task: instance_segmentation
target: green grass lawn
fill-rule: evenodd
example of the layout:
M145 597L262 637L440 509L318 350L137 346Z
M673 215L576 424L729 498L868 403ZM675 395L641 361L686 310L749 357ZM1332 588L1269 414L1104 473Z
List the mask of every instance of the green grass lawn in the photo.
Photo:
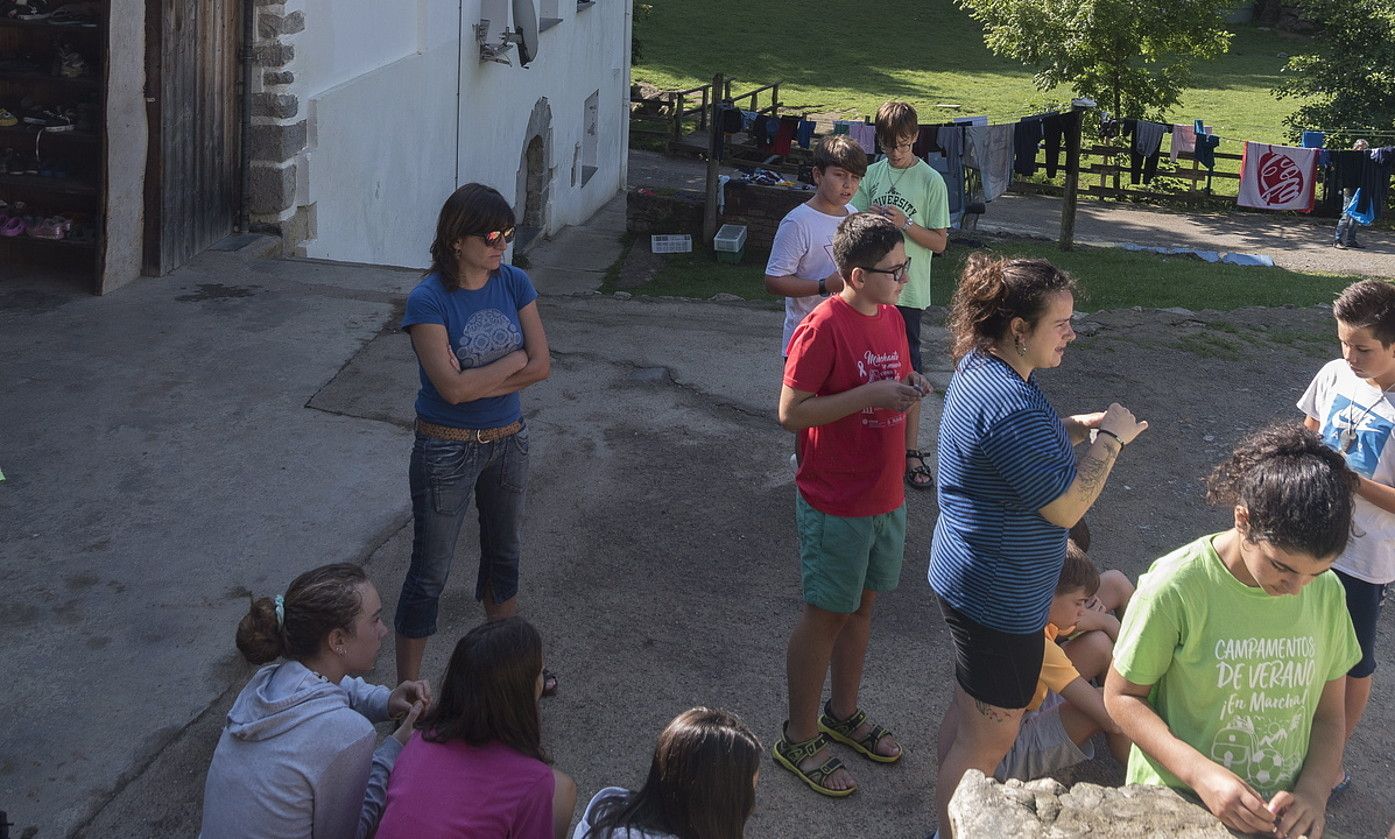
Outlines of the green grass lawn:
M1248 306L1310 305L1331 303L1339 291L1356 278L1301 273L1281 269L1210 264L1194 258L1125 251L1116 249L1080 247L1064 254L1048 243L1006 239L992 244L990 250L1007 255L1045 258L1074 274L1083 291L1075 306L1082 311L1140 306L1149 308L1232 309ZM741 265L718 264L708 251L671 256L652 282L630 290L634 294L704 298L723 292L751 300L773 300L763 289L764 255L750 254ZM954 244L943 258L937 258L932 276L932 301L939 306L949 302L963 262L972 249ZM644 247L647 243L641 240L633 246Z
M1072 96L1066 89L1043 95L1033 87L1030 69L992 55L984 45L979 26L950 0L884 0L873 4L836 0L816 4L783 0L738 3L684 0L650 0L654 11L634 22L644 58L634 69L634 78L667 89L682 89L709 82L716 71L735 79L734 93L779 80L787 113L834 112L850 118L870 115L888 98L911 101L926 122L945 116L985 113L1003 120ZM1275 142L1285 141L1281 119L1299 104L1293 100L1277 101L1270 92L1285 60L1279 54L1302 50L1303 38L1243 25L1234 27L1230 53L1196 68L1193 87L1169 118L1182 123L1203 117L1223 137ZM1223 142L1220 151L1239 152L1238 144Z

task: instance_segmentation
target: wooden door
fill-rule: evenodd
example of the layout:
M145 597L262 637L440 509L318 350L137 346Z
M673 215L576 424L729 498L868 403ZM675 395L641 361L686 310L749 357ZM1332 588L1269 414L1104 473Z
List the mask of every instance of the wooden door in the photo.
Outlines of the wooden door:
M164 275L233 231L241 200L239 153L240 102L238 98L240 21L239 0L146 0L147 110L150 139L146 170L144 272L149 275Z

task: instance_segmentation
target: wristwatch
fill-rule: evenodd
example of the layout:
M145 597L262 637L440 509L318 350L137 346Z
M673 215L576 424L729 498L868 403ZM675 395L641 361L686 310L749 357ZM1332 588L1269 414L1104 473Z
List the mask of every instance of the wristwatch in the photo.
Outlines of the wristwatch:
M820 278L818 281L818 294L822 297L828 297L829 293L826 282L826 278Z
M907 231L913 222L909 216L907 216L905 224L900 227L900 231L903 232Z

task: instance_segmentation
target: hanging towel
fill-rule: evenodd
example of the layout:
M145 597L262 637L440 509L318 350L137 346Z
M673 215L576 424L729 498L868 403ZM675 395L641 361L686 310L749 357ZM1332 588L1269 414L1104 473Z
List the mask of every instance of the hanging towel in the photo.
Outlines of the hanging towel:
M809 149L812 144L813 135L815 128L815 123L807 119L800 119L796 132L796 140L799 146L804 149Z
M863 122L853 122L849 124L848 132L850 136L862 149L866 154L870 155L874 153L876 145L875 126Z
M1172 135L1170 157L1173 163L1177 162L1181 153L1194 153L1196 145L1196 132L1193 127L1174 123L1172 127Z
M1042 121L1043 127L1045 158L1046 177L1054 178L1060 165L1060 155L1063 136L1069 123L1066 114L1049 114Z
M788 155L800 121L797 117L787 116L779 118L774 140L772 146L772 153L779 155Z
M1202 120L1194 120L1193 131L1195 138L1195 148L1194 152L1196 159L1210 170L1214 171L1215 165L1215 159L1214 152L1221 139L1212 133L1210 128L1204 126Z
M844 120L838 120L834 122L833 129L833 136L846 135L850 133L851 122Z
M1013 143L1016 125L1009 123L995 126L971 126L966 131L969 154L973 159L973 164L980 174L985 202L991 202L1005 192L1013 174Z
M1263 209L1311 211L1314 200L1318 153L1317 149L1310 149L1246 142L1242 158L1241 177L1237 203L1241 206Z
M951 217L962 212L963 202L964 180L963 168L964 164L965 128L961 126L939 126L936 132L936 144L943 152L946 169L942 171L948 192L948 206Z
M749 131L755 123L758 115L756 112L747 110L740 110L741 120L741 131Z
M1321 131L1306 130L1301 133L1301 146L1304 148L1323 148L1325 144L1325 133Z
M988 118L985 114L966 117L957 117L952 120L952 124L970 126L979 126L986 127L988 124Z
M1037 151L1044 137L1043 120L1040 116L1023 118L1014 127L1014 171L1025 176L1032 176L1037 171L1036 157Z
M937 134L938 127L931 125L919 125L917 134L917 138L913 146L912 152L915 157L922 159L926 158L936 147L935 139Z

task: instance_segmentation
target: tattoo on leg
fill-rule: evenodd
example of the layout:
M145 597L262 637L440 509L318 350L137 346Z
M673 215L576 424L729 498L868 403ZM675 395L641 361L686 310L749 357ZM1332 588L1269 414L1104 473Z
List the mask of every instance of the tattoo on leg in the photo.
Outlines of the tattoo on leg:
M1008 721L1013 716L1011 712L986 703L975 698L974 703L977 710L982 716L995 723L1000 723Z

